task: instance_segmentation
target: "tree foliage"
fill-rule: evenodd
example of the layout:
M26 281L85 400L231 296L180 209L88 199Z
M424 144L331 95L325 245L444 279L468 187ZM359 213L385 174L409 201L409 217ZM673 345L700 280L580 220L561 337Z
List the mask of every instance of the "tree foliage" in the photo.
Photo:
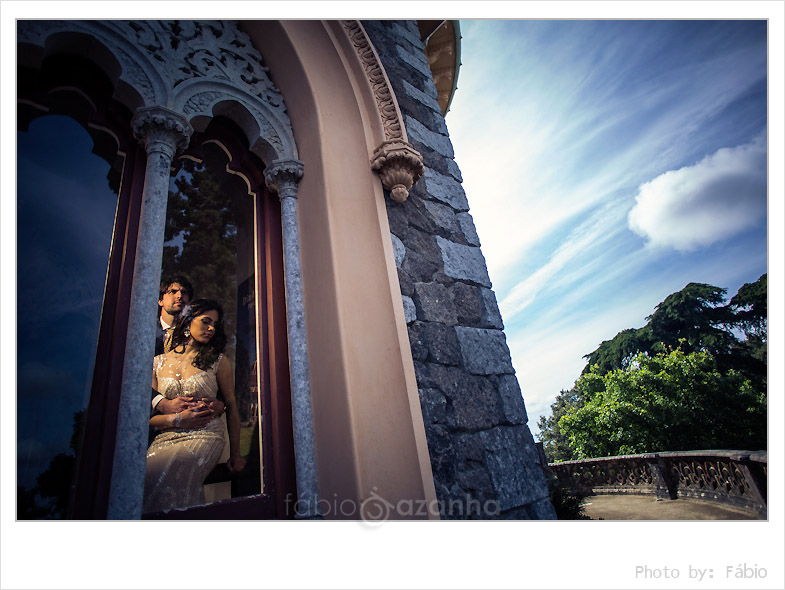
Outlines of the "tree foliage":
M566 434L576 458L583 458L662 451L692 450L713 448L757 450L766 447L766 391L759 391L739 371L720 372L712 355L705 351L686 353L679 348L649 357L640 353L628 367L602 374L595 368L580 377L576 385L586 396L584 404L560 417L558 424L561 432Z
M584 374L596 365L602 373L625 367L631 358L640 352L649 353L663 352L679 345L685 352L706 350L715 355L726 352L736 339L726 327L734 325L735 319L732 307L723 305L727 289L699 283L690 283L680 291L670 295L656 307L654 313L646 318L647 324L639 329L628 329L618 333L612 340L603 342L596 350L586 356L588 362Z
M184 160L183 171L175 181L177 191L169 193L163 257L163 274L185 273L194 285L196 296L218 300L223 305L225 313L224 323L227 334L233 334L236 319L234 312L236 291L237 225L237 212L232 208L233 202L226 196L228 192L210 168L196 164L190 160Z
M748 339L753 337L765 342L767 338L767 274L763 274L756 282L743 285L731 300L729 305L735 315L735 322L743 331Z
M765 422L767 323L767 277L765 273L756 282L743 285L729 303L725 304L726 290L711 285L691 283L659 304L642 328L624 330L586 356L589 362L571 390L561 392L551 407L551 415L539 419L540 437L549 460L558 461L613 454L706 448L765 448ZM719 419L723 428L713 426Z
M73 430L70 442L70 450L65 453L59 453L52 458L46 470L40 473L36 480L36 485L31 489L27 489L22 486L17 486L17 519L58 519L67 517L67 512L71 497L71 492L75 479L76 457L79 452L86 421L86 410L81 410L73 414Z
M562 390L551 407L551 416L540 416L538 422L539 434L544 450L549 461L563 461L572 460L577 458L569 443L569 437L560 429L559 422L560 418L575 411L583 405L583 397L577 387L577 383L569 390Z

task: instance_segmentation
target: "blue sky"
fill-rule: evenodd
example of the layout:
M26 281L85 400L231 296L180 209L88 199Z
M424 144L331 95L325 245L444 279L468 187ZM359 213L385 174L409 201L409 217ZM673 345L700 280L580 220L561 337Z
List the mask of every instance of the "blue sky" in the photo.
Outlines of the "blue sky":
M114 221L117 196L109 189L106 176L110 166L91 151L94 141L77 122L67 116L55 115L34 120L28 130L18 133L17 250L18 254L17 297L17 482L28 488L35 486L35 478L45 469L55 454L68 452L73 429L73 415L87 405Z
M507 337L534 433L539 415L550 415L550 405L560 390L570 388L586 363L582 357L623 329L642 326L659 301L693 281L727 288L729 296L767 271L766 159L767 155L767 36L766 21L482 21L461 21L461 71L447 123L506 329Z

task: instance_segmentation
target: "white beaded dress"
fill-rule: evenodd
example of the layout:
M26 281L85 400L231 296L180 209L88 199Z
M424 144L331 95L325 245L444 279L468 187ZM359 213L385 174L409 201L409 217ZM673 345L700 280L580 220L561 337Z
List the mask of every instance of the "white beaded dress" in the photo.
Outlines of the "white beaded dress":
M143 512L147 513L204 504L203 481L220 460L225 443L223 422L218 418L214 418L204 427L199 429L169 428L161 431L154 439L147 452ZM184 379L165 375L172 372L165 370L166 355L159 355L154 358L154 370L157 377L158 391L170 400L181 395L215 399L218 391L216 373L221 357L207 370L200 370Z

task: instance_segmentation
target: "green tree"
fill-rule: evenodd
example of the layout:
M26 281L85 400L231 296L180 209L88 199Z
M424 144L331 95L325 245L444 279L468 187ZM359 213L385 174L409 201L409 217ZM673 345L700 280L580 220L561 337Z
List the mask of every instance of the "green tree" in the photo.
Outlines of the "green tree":
M745 339L738 341L731 349L729 362L731 367L742 372L761 388L765 389L767 381L767 275L763 274L755 283L745 284L731 300L728 306L734 315L733 326L745 335Z
M194 285L196 296L215 299L223 305L225 314L224 323L227 335L233 335L236 323L235 302L236 294L237 218L232 199L227 197L229 190L212 171L210 167L195 163L191 160L184 160L182 170L175 182L178 191L169 193L163 257L163 274L174 273L185 273Z
M578 446L586 452L606 454L612 446L615 454L635 448L654 451L655 440L642 434L660 428L672 431L679 412L663 413L662 399L654 398L657 388L637 397L619 397L619 384L634 377L645 383L650 376L643 368L670 356L676 350L695 365L692 353L705 353L714 365L696 391L706 396L702 408L712 407L707 400L712 387L724 388L715 392L715 397L735 414L729 432L735 432L736 425L747 434L700 439L693 436L691 446L764 448L765 444L765 412L767 332L767 275L763 274L756 282L743 285L728 304L724 304L726 290L706 284L691 283L659 304L642 328L623 330L585 357L588 362L575 386L567 392L562 391L551 408L551 416L539 419L540 439L549 458L556 461L579 458ZM666 382L671 384L670 399L678 399L675 389L686 377L675 374L667 379L669 369L682 372L688 363L678 363L671 361L662 365L659 386ZM580 435L572 432L576 414L598 429L591 438L587 432ZM629 422L628 426L612 432L601 429L611 423L622 424L622 417ZM659 433L670 445L682 444L676 436ZM689 433L696 427L676 421ZM685 399L690 396L690 388L678 393ZM570 435L590 437L572 441ZM636 444L621 442L626 435ZM619 439L612 444L603 442L603 437L608 440ZM757 405L750 402L751 396L759 400ZM747 405L737 412L739 403Z
M577 380L576 385L585 395L585 404L563 416L558 421L560 431L568 436L569 445L578 458L584 458L663 451L714 449L763 449L766 445L766 393L755 388L750 380L737 371L720 372L713 356L706 351L685 352L679 348L650 356L639 354L626 369L619 369L603 374L595 367Z
M17 486L17 519L41 519L46 518L57 519L68 518L68 507L71 500L71 494L75 479L76 457L79 452L86 421L86 410L81 410L73 414L73 430L70 442L70 451L63 453L59 453L52 458L46 469L37 476L35 486L29 490L21 486ZM43 505L38 502L39 499L43 500Z
M705 350L714 355L727 351L736 340L734 336L726 327L733 322L733 315L724 304L727 289L699 283L690 283L681 291L671 294L662 302L656 306L654 313L646 318L648 322L644 328L644 337L650 344L650 352L664 352L677 346L686 352Z
M584 356L588 361L583 373L587 373L593 367L604 373L620 368L624 368L634 356L643 351L651 350L653 344L649 333L642 329L627 329L620 332L612 339L608 341L603 341L597 349L588 355Z
M685 352L705 350L715 357L721 369L731 369L754 371L760 374L760 366L751 367L744 357L753 354L760 360L765 360L765 352L761 355L761 334L765 343L766 311L766 274L756 282L743 285L729 303L725 305L726 289L700 283L690 283L681 290L670 295L656 307L654 312L646 318L647 323L639 329L627 329L620 332L611 340L603 341L597 349L584 357L588 360L582 374L588 373L594 367L602 374L613 370L625 368L633 357L639 353L657 354L679 346ZM735 331L743 332L749 345L741 346Z
M567 434L563 433L559 427L559 421L561 417L577 410L583 403L583 396L576 386L568 390L562 390L551 407L551 416L540 416L538 423L540 441L543 442L543 449L549 461L554 462L572 460L577 458L573 450L570 446Z
M737 293L731 300L729 306L734 315L734 324L742 330L748 339L755 338L765 343L767 339L767 274L763 274L755 283L748 283L742 286Z

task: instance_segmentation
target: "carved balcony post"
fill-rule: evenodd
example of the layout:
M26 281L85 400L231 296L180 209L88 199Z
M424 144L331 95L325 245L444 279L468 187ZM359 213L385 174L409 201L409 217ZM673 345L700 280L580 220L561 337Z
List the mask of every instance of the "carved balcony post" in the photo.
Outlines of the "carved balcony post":
M318 518L319 490L310 385L310 374L306 333L302 278L297 197L298 183L303 173L303 164L297 160L279 160L272 163L265 171L265 180L268 187L277 193L281 201L284 267L293 423L298 501L296 505L296 518Z
M145 147L147 159L133 277L119 410L108 514L109 519L137 519L141 517L150 404L150 387L155 335L154 314L158 297L170 172L175 153L186 147L193 130L185 117L162 107L139 108L132 122L134 134Z
M673 483L670 473L668 461L654 454L647 460L652 474L653 482L655 489L655 493L658 499L667 499L674 500L678 497L678 493L676 487Z

